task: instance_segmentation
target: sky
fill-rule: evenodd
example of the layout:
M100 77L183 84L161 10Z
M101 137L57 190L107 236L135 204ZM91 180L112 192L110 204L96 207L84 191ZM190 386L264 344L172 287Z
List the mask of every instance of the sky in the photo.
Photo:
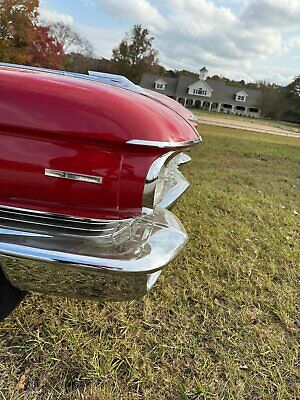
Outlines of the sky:
M300 74L300 0L41 0L40 15L44 21L63 21L71 25L91 42L96 56L110 58L113 50L135 23L148 28L155 38L154 46L159 52L160 63L168 69L185 69L197 72L205 65L209 71L209 75L218 74L232 79L253 82L260 80L286 85Z

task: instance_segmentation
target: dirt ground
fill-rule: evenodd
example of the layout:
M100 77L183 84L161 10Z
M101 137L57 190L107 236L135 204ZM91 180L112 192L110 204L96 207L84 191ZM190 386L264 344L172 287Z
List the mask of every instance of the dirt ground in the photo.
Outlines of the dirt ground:
M241 129L245 130L272 134L284 136L296 137L300 137L300 132L280 128L271 126L267 126L260 123L259 120L255 120L245 121L233 119L224 118L216 116L199 115L198 120L200 124L219 126L237 129Z

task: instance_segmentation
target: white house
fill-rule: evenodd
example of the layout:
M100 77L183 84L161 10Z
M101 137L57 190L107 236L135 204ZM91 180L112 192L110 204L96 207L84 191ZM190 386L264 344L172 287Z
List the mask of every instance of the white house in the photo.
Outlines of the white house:
M191 107L204 109L210 111L228 113L256 117L260 117L261 99L261 90L244 87L244 88L228 85L223 80L207 79L208 70L204 66L200 71L198 78L191 75L186 76L184 75L177 78L155 76L147 74L143 76L140 84L142 87L156 91L166 95L178 101L186 107Z

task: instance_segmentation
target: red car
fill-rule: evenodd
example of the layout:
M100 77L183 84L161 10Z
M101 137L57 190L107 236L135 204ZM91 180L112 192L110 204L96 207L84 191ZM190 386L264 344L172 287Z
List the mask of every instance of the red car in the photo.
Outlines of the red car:
M98 74L83 75L0 63L0 185L0 318L5 317L18 303L26 291L35 291L56 295L104 301L117 301L128 300L142 296L153 286L165 266L176 257L186 243L187 235L179 220L168 210L187 188L188 183L179 171L179 165L191 159L183 152L200 141L194 120L190 113L173 100L146 91L131 83L127 85L120 79L106 74L106 81Z

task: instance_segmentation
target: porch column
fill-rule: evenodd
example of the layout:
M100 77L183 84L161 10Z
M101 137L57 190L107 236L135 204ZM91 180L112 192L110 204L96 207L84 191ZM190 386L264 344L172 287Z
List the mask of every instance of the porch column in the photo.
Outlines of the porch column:
M187 100L188 99L184 98L184 107L186 107Z
M218 103L217 112L220 112L221 107L221 103Z
M247 116L248 108L246 107L245 106L244 115Z
M209 109L207 110L211 111L211 109L212 103L210 101L209 105Z

